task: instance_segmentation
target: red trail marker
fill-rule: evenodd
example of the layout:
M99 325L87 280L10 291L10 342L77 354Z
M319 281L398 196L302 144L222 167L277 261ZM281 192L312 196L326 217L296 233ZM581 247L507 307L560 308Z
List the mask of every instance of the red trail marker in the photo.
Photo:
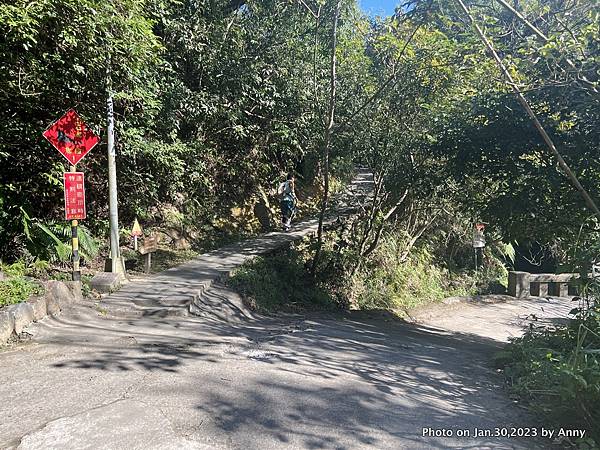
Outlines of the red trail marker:
M52 124L44 131L43 135L72 165L76 165L93 147L99 143L100 139L87 125L81 118L74 109L70 109L59 119Z

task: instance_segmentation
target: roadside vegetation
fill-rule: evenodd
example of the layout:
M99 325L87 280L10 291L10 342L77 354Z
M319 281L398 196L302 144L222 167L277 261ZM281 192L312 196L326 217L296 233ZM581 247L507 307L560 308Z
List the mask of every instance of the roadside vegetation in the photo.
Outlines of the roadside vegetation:
M34 275L46 269L38 264L28 268L21 262L17 262L9 265L5 264L0 264L0 271L4 274L4 278L0 280L0 307L23 302L33 295L41 294L44 289L28 275Z
M310 272L310 265L316 242L314 238L306 238L272 254L254 259L235 270L228 280L228 284L242 294L249 307L262 312L295 312L321 310L329 311L353 309L370 310L388 310L401 317L406 315L412 308L442 301L448 297L505 292L507 271L504 265L510 261L509 256L494 253L490 248L486 252L483 266L475 272L471 248L467 242L461 250L466 258L463 265L449 264L434 243L426 239L411 253L403 256L402 252L406 247L406 242L396 233L386 233L381 244L363 266L356 270L356 261L350 249L351 243L340 241L340 232L328 231L325 236L322 260L314 278Z
M234 271L230 278L226 280L227 284L237 290L243 297L245 302L250 308L264 313L287 312L297 313L318 310L338 310L340 306L330 290L326 286L310 277L303 254L299 249L297 244L293 244L290 248L277 251L269 255L257 258L243 265Z
M600 279L589 276L590 267L597 261L600 248L600 238L597 232L582 228L570 252L566 257L567 267L580 275L577 285L579 296L574 298L570 322L548 326L531 327L523 337L515 339L501 352L496 355L496 364L503 370L511 390L526 404L556 427L585 428L588 432L588 438L572 443L583 449L597 449L600 445L600 302Z
M104 139L77 167L86 174L88 213L80 232L83 273L87 276L101 268L108 251L108 216L105 105L109 92L114 97L122 248L132 249L128 230L135 219L163 237L157 270L233 239L242 239L278 225L276 186L289 171L296 173L304 215L325 213L338 180L346 180L356 165L366 166L374 173L374 196L348 221L330 230L320 226L317 239L245 266L231 279L258 308L301 310L315 307L389 309L397 313L448 296L503 291L507 271L519 257L538 265L550 256L558 268L581 267L585 274L600 253L600 247L583 245L580 235L593 242L600 230L600 218L592 200L600 198L600 99L598 79L600 30L600 0L496 1L406 0L391 18L366 17L356 0L123 0L115 3L98 0L16 0L0 9L0 258L7 279L0 281L0 305L20 301L35 291L35 279L69 274L69 226L63 219L63 158L40 137L44 128L73 106ZM533 331L512 345L506 371L512 373L517 391L535 407L568 411L597 428L597 405L586 403L600 387L596 374L598 343L594 338L597 309L591 306L568 328ZM471 241L475 222L485 223L487 243L482 268L475 274ZM478 33L483 33L508 70L499 69ZM593 258L572 256L573 247L596 249ZM131 269L140 270L140 257L130 253ZM557 148L548 147L539 133L542 127ZM527 114L514 90L520 91L531 109ZM538 396L533 384L554 392ZM595 303L597 295L592 291L585 297Z
M562 326L533 328L527 331L523 337L513 340L505 350L496 356L497 362L503 369L511 390L549 424L558 428L587 429L587 436L583 440L572 443L583 449L597 449L600 441L600 364L600 308L583 300L573 313L573 320L567 325Z

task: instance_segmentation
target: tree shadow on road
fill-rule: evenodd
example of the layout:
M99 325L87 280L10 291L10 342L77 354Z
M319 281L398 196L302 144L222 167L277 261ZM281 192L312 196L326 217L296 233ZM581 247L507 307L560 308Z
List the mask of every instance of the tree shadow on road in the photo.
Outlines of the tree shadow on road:
M232 434L239 445L256 448L256 435L267 441L308 448L339 448L358 447L397 448L399 442L414 441L414 448L521 448L522 444L513 440L422 438L422 428L453 429L493 428L505 426L532 426L531 419L512 404L501 387L502 381L490 366L490 357L503 343L467 333L448 332L430 327L413 325L383 317L369 317L363 314L350 314L342 317L326 318L294 316L286 319L260 318L235 325L219 320L189 318L184 320L161 319L142 329L138 320L115 328L109 319L95 324L79 324L89 336L102 336L85 344L85 349L54 363L52 367L102 371L144 371L180 375L170 379L169 385L156 387L153 395L175 396L194 389L198 398L197 411L213 418L216 427L226 434ZM219 374L233 366L240 368L226 381ZM202 368L202 381L194 376L194 367Z
M263 349L266 355L258 360L260 377L250 376L247 384L234 390L208 389L203 396L210 398L197 407L217 420L218 426L228 433L239 433L241 441L246 432L258 433L285 444L307 448L341 448L354 447L397 448L398 442L414 441L414 445L404 448L487 448L519 448L519 442L506 442L483 439L479 440L423 438L421 429L429 427L436 429L468 429L472 432L474 426L490 429L505 426L522 426L529 419L513 407L502 391L499 380L489 366L489 357L498 347L498 342L463 333L448 333L428 327L419 327L360 318L356 320L351 318L343 321L329 320L315 320L292 326L283 332L250 338L256 349Z

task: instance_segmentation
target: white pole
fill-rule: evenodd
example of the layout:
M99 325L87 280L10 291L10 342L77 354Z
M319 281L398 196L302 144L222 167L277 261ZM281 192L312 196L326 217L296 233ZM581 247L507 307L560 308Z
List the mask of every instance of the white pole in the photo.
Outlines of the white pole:
M107 129L108 169L109 202L110 234L110 242L111 272L122 272L120 265L119 235L118 216L117 181L116 174L116 153L114 143L114 125L113 102L112 93L109 92L107 103L107 115L108 125Z

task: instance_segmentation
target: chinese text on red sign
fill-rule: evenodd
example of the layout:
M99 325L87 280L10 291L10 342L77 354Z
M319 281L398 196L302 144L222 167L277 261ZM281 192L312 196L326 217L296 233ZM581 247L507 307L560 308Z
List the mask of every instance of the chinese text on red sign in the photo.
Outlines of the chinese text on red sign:
M42 135L73 165L76 165L101 139L88 127L75 110L71 109L51 125Z
M64 175L65 201L65 218L68 220L80 220L86 218L85 193L84 180L84 172L66 172Z

